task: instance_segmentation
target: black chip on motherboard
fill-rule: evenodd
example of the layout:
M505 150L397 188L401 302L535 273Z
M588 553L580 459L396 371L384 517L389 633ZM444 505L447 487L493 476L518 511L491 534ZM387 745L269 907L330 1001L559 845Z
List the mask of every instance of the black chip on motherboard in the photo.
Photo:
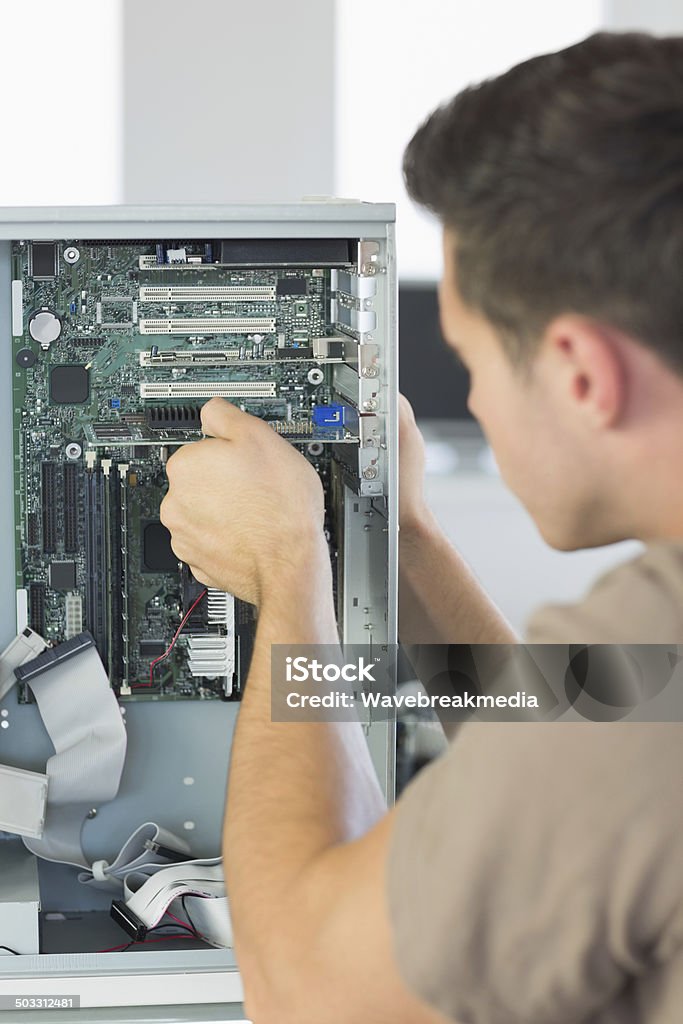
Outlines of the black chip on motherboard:
M178 558L173 551L171 545L171 535L165 526L159 521L151 521L144 527L143 538L143 569L150 572L178 572Z
M55 242L33 242L32 247L32 275L34 278L43 279L55 277L57 270L57 247Z
M278 297L283 296L295 296L307 294L307 282L305 278L299 277L287 277L285 278L279 278L276 287L276 293Z
M168 645L162 640L146 639L140 641L139 648L141 657L145 658L152 658L160 656L164 654Z
M306 346L297 346L299 347L279 348L277 350L277 355L278 359L300 359L298 360L311 359L313 356L313 351L312 347Z
M76 566L74 561L53 561L49 567L49 584L52 589L62 591L69 591L74 589L76 584Z
M83 365L57 365L50 371L50 398L54 404L84 404L89 398L89 371Z

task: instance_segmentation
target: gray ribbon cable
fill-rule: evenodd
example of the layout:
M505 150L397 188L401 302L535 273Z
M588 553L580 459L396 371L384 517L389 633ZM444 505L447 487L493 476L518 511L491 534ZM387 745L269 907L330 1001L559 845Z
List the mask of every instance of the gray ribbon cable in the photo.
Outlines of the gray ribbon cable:
M83 851L81 841L82 828L89 811L117 797L126 753L126 734L118 704L91 636L85 633L16 667L15 674L32 688L44 725L56 750L45 766L48 786L45 822L41 838L23 835L25 845L37 857L82 868L78 880L87 885L122 892L140 906L142 921L156 921L155 915L163 916L170 903L186 894L197 901L196 912L201 932L215 945L229 945L232 940L220 858L191 861L189 843L151 821L141 824L124 844L114 861L98 860L91 865ZM21 790L17 783L16 801ZM143 891L134 895L134 887Z
M94 646L89 646L73 657L29 681L47 731L55 748L55 754L47 761L48 795L45 828L41 839L23 837L29 851L44 859L89 868L81 844L82 827L89 811L114 798L118 791L126 753L126 734L119 707L98 654Z
M170 906L178 900L177 912L188 914L194 928L209 942L220 947L231 947L233 943L232 928L221 858L194 860L166 867L150 866L129 874L124 878L124 897L126 905L136 918L150 928L158 924ZM181 905L185 896L186 906Z
M79 881L95 888L120 891L126 875L137 870L153 870L152 866L167 867L177 860L189 859L191 854L189 843L153 822L146 822L139 826L127 840L112 863L105 860L94 861L90 869L79 873Z

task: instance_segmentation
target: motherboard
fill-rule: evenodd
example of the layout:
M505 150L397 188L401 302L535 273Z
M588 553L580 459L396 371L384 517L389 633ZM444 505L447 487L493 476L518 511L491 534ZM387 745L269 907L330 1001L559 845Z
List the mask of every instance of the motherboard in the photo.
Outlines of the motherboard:
M253 609L231 595L202 586L176 557L158 512L166 487L165 464L175 448L201 439L200 405L217 395L262 418L299 448L318 470L327 494L339 485L345 447L359 445L358 412L335 391L333 369L344 360L345 338L336 330L331 312L333 275L348 265L342 245L278 261L278 245L250 247L220 240L75 240L22 242L12 246L12 306L14 377L14 431L18 590L26 596L28 625L53 645L90 631L116 694L123 699L238 699L244 683L255 626ZM335 557L335 523L327 523L332 561ZM19 699L32 699L24 688Z

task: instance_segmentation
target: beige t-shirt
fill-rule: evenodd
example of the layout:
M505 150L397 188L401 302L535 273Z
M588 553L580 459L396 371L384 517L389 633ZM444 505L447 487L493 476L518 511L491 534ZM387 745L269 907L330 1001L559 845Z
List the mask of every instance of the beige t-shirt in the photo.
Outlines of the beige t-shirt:
M400 799L388 870L388 895L398 963L405 980L423 999L460 1024L679 1024L683 1019L683 724L571 723L470 723L463 726L445 754L421 773ZM654 545L638 558L606 575L579 606L544 608L529 625L528 640L535 643L683 643L683 543Z

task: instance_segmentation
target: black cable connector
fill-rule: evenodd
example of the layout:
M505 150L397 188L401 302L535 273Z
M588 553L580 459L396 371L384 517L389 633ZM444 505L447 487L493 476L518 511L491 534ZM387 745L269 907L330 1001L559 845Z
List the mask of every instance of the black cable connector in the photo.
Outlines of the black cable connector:
M120 900L115 900L112 902L110 914L113 920L132 938L134 942L139 942L144 940L148 932L148 928L144 922L133 913L124 901Z

